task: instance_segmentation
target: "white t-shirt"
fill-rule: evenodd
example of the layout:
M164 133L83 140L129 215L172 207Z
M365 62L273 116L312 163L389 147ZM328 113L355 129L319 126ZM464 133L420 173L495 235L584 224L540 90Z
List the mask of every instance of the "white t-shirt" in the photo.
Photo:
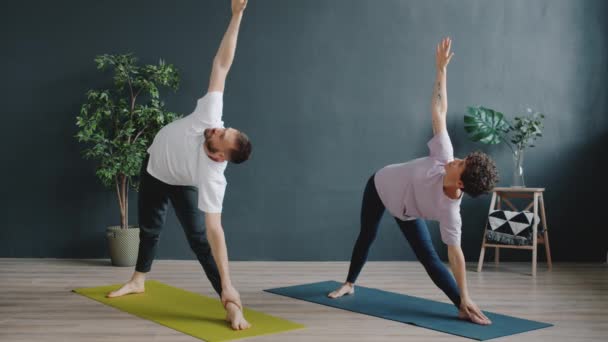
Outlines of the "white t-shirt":
M442 241L448 245L460 245L461 235L461 226L460 205L462 197L458 199L452 199L446 196L443 191L443 180L446 172L444 166L453 159L453 148L448 134L445 130L435 135L427 144L430 151L429 157L419 158L405 163L389 165L378 171L374 178L379 197L389 212L395 217L402 220L409 220L417 218L439 221Z
M204 141L204 130L208 128L220 128L225 127L222 120L223 92L210 92L197 101L197 105L194 112L163 127L157 134L148 150L150 156L147 169L148 173L163 182L171 185L194 186L198 187L198 208L207 213L221 213L223 200L227 183L224 174L227 162L215 162L206 155L203 145Z

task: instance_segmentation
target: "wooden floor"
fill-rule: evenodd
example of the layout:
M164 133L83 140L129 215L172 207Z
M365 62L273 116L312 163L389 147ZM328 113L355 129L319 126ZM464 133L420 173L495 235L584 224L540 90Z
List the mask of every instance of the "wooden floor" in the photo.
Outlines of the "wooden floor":
M0 341L109 341L113 342L198 341L194 338L146 320L138 318L70 292L74 288L121 283L130 277L133 268L112 268L107 260L5 259L0 259ZM470 290L474 300L485 310L554 324L554 327L498 339L493 341L608 341L608 266L601 264L556 264L550 273L541 263L536 280L529 276L530 264L504 263L498 266L488 262L482 273L475 273L473 264L469 265L468 278ZM342 280L347 270L347 262L231 262L233 280L240 291L244 304L252 308L304 324L308 328L296 331L247 339L253 341L472 341L467 339L431 330L265 293L262 289L330 279ZM433 285L417 262L369 262L360 277L359 284L446 302L447 298ZM197 261L156 261L149 277L196 293L215 296Z

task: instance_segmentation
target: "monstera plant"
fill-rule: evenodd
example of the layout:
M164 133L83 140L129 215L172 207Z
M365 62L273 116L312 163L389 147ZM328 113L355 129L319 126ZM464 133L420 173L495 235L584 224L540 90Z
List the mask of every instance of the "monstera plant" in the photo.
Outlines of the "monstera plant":
M514 187L525 187L523 167L523 162L524 150L529 147L534 147L534 141L538 138L542 136L544 114L537 112L533 112L531 108L526 108L526 114L514 118L512 123L505 118L504 114L495 110L481 106L476 107L468 107L468 111L464 118L464 127L469 137L473 141L488 144L497 144L502 143L506 144L513 153L514 167L512 185Z
M113 87L109 89L97 89L88 91L84 102L76 119L78 130L76 138L86 144L84 156L97 162L96 175L104 185L116 191L120 216L120 226L107 228L110 241L110 253L113 264L130 264L134 262L133 253L137 256L138 233L139 229L128 225L128 201L129 187L137 189L136 175L138 175L148 147L160 128L177 118L177 114L166 110L160 96L160 87L177 90L179 83L178 73L175 67L162 61L155 65L138 65L136 57L130 54L96 56L95 61L99 70L110 69L113 73ZM132 253L125 258L132 261L116 262L119 257L113 253L127 250L122 239L130 239L137 243L134 247L127 247Z

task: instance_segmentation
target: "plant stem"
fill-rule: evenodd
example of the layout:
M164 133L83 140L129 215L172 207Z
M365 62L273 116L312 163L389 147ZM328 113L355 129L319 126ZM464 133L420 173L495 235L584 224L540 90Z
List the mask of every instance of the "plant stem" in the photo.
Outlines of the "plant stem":
M123 222L125 214L124 211L123 202L122 198L119 184L120 180L118 174L115 179L116 189L117 194L119 203L121 223L121 227L122 227Z
M128 228L128 218L129 220L128 211L129 207L128 200L129 190L129 186L128 181L129 183L129 179L125 174L125 195L124 199L125 211L125 228Z
M501 139L509 148L512 152L512 153L516 153L515 152L511 144L508 140L506 135L501 134Z
M126 215L126 207L127 209L126 200L126 190L125 192L126 184L126 176L123 174L120 175L121 181L121 188L122 198L121 219L121 225L123 229L126 229L126 220L127 222Z
M140 135L144 133L144 132L147 127L147 124L146 127L145 125L143 129L138 132L132 142L133 144L138 139Z

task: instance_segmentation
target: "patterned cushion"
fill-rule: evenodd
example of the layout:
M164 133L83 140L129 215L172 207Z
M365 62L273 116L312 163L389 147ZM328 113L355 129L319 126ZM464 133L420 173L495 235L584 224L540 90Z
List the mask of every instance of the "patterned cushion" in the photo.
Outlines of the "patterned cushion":
M489 224L486 233L486 242L496 244L519 245L532 245L533 241L532 232L534 222L539 219L538 215L534 216L533 212L527 211L520 212L501 210L493 210L488 216ZM540 224L537 228L539 234L542 233Z

